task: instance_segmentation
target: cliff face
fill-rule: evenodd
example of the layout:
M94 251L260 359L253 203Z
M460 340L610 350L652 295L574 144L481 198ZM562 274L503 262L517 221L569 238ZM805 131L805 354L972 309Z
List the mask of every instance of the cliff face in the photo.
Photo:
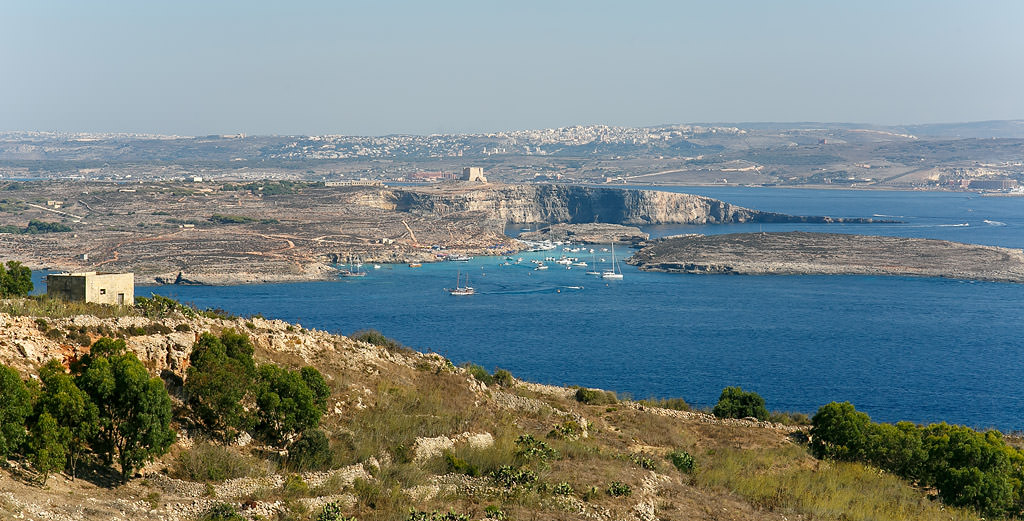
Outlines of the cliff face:
M648 190L630 190L611 188L561 185L493 185L473 189L451 190L396 190L392 193L393 209L421 214L446 215L467 212L481 212L490 217L510 223L590 223L595 222L636 225L651 224L704 224L758 222L866 222L870 220L795 216L748 209L710 198L695 195Z

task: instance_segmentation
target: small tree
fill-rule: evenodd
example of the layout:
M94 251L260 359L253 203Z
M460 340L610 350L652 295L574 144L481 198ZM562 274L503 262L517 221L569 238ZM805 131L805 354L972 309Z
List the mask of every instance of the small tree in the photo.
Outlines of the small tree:
M855 461L863 459L867 455L868 443L868 436L871 431L871 422L869 416L865 413L856 411L853 405L848 402L832 402L821 407L812 418L811 439L810 447L812 454L819 458L827 458L848 461Z
M219 338L209 333L203 333L193 348L190 358L191 365L188 370L184 388L186 402L202 422L212 430L244 429L250 425L251 420L244 406L245 397L251 389L254 372L253 347L248 337L226 329Z
M75 479L78 463L87 450L88 440L94 437L99 429L98 418L98 410L87 394L76 386L71 376L65 372L63 366L55 360L51 360L40 369L41 391L35 410L40 422L43 415L47 415L53 419L58 436L67 453L66 464L71 477Z
M26 419L32 413L31 394L17 371L5 365L0 365L0 461L6 459L8 455L20 447L25 438L26 426Z
M131 353L112 354L108 356L99 356L94 352L76 379L78 386L88 394L93 402L97 404L99 415L99 428L91 446L109 464L116 455L121 470L122 478L126 479L139 465L155 456L164 454L175 439L175 432L169 428L172 414L170 398L160 378L152 378L137 357Z
M757 393L743 391L741 387L725 387L722 392L718 402L712 411L715 416L721 418L742 418L753 417L763 421L769 417L765 404L765 400Z
M7 261L5 270L4 264L0 264L0 298L4 298L26 296L33 290L34 286L31 277L32 273L29 268L16 261Z
M314 368L305 368L301 371L292 371L270 364L259 366L256 389L257 417L257 429L271 441L279 442L296 433L317 427L322 414L326 411L327 387L320 375ZM313 382L316 389L311 389L307 381Z
M68 451L63 430L49 413L44 412L36 420L30 430L30 436L27 444L29 456L33 466L40 475L42 484L45 484L50 474L64 468Z

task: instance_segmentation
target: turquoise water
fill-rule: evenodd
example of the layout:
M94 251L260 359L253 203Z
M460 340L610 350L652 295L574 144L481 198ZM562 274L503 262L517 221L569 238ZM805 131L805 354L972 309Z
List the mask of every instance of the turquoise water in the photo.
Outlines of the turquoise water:
M528 260L553 253L524 254L524 264L501 267L502 258L479 258L467 263L428 264L420 268L387 265L363 278L323 282L225 287L139 287L140 296L150 291L202 306L299 322L307 327L345 333L372 327L417 349L439 352L456 362L473 361L490 369L501 367L524 379L555 384L575 384L612 389L638 397L681 397L696 405L712 405L724 385L739 385L763 394L772 409L811 412L831 400L849 400L879 421L949 422L1014 430L1024 428L1024 345L1021 326L1024 285L894 277L826 276L709 276L644 273L623 264L624 280L607 282L585 274L585 268L534 270ZM905 224L662 226L648 228L654 235L796 229L927 237L1022 248L1024 241L1024 198L980 197L972 194L765 189L716 187L680 189L763 210L841 216L895 216ZM457 274L468 275L477 295L453 298L442 290L455 284Z

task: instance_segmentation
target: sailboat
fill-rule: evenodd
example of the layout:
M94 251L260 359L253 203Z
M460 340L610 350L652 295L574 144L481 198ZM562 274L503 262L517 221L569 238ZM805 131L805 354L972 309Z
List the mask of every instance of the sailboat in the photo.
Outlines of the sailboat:
M596 254L593 249L591 249L592 257L592 268L586 272L587 275L600 276L602 275L602 272L597 270L597 259Z
M611 263L611 268L606 270L602 271L601 276L604 279L608 279L619 280L623 279L623 276L615 258L614 247L614 242L612 242L611 249L612 260Z
M460 286L461 272L457 272L457 282L455 288L445 288L445 291L449 292L452 296L463 296L472 295L476 292L473 287L468 286L468 273L465 286Z
M346 277L361 277L366 276L367 272L360 270L362 263L360 262L353 264L351 255L349 258L349 269L341 270L340 272L341 276Z

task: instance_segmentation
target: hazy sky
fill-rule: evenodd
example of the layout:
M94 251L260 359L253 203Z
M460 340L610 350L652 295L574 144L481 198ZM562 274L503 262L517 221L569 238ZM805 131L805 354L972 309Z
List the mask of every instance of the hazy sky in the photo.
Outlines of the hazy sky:
M847 121L890 124L1024 118L1024 1L713 1L691 2L508 1L310 2L0 0L0 130L113 131L201 134L243 132L251 134L362 134L468 132L591 124L642 126L670 123L764 121Z

